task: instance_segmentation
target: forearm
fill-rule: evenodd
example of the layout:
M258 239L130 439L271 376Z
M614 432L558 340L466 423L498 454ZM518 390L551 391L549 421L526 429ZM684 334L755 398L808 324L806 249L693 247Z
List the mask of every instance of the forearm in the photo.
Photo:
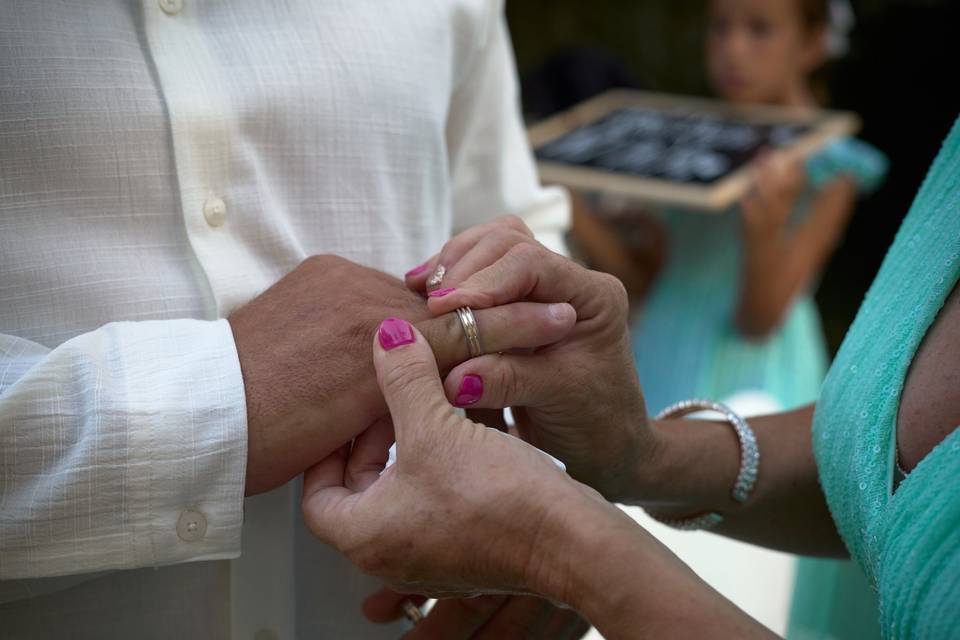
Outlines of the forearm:
M800 270L796 268L796 262L789 237L784 232L761 237L746 231L744 235L744 249L739 298L734 319L737 327L744 336L763 338L779 325L790 302L801 285Z
M844 557L846 551L833 523L820 486L812 450L811 424L814 406L810 406L795 411L753 418L748 421L758 440L760 455L758 480L750 498L744 505L735 502L730 494L739 469L740 452L737 438L728 425L704 420L666 420L653 423L656 446L652 456L635 470L633 493L622 500L639 504L659 515L685 517L706 512L717 512L724 515L724 521L714 532L759 545L802 554Z
M856 192L854 183L850 179L842 177L829 184L815 197L807 216L799 225L782 227L775 230L756 226L745 220L743 231L743 263L740 296L735 319L738 327L747 336L762 337L776 328L796 296L811 283L827 261L842 236L852 212Z
M552 555L562 565L563 587L546 594L568 603L586 616L608 639L733 637L740 638L771 638L772 634L706 584L676 556L618 509L610 505L596 505L584 509L580 516L567 522L563 547Z

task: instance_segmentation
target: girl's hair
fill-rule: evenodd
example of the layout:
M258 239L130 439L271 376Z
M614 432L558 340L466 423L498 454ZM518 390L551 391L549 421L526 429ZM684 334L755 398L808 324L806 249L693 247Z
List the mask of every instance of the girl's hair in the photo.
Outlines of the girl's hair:
M830 18L830 0L797 0L800 14L803 25L809 31L817 30L825 28L829 26Z

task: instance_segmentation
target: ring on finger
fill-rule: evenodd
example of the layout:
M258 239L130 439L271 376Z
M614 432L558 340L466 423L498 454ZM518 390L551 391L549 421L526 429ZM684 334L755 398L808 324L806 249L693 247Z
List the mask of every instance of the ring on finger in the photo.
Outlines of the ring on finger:
M469 352L471 358L475 358L484 355L484 351L477 322L473 312L469 307L461 307L456 310L457 315L464 332Z
M403 602L402 607L404 615L413 625L416 625L423 621L425 617L422 609L409 600Z
M446 273L446 267L442 264L438 264L433 273L429 278L426 283L428 290L435 289L441 285Z

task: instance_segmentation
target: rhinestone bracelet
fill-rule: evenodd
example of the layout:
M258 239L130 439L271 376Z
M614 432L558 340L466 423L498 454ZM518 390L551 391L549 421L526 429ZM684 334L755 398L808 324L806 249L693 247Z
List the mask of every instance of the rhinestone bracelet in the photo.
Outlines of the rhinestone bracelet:
M738 438L740 447L740 468L732 492L732 498L740 504L747 501L756 483L759 464L759 451L755 434L743 418L726 405L701 399L693 399L679 402L666 408L656 416L655 420L685 416L698 411L709 411L721 414L734 430ZM715 511L686 518L675 519L650 515L666 525L682 530L703 530L713 528L723 522L723 516Z

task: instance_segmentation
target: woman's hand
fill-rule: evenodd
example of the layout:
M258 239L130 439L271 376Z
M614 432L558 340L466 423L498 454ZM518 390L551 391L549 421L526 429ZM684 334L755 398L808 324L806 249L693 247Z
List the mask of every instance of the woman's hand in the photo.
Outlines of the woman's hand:
M533 233L519 217L511 215L499 217L488 223L472 227L460 233L447 242L438 254L433 256L422 264L410 270L405 276L407 286L420 293L447 289L453 287L474 273L494 263L512 247L519 244L538 244ZM441 264L444 272L441 284L431 280Z
M467 278L444 295L429 298L429 309L437 316L463 306L482 309L520 300L571 304L578 317L572 331L560 341L529 354L488 354L454 367L443 384L452 403L483 408L512 407L522 437L565 462L572 476L600 491L607 498L616 500L635 499L638 482L636 475L656 453L654 433L650 428L630 349L627 322L628 305L625 290L616 278L583 268L537 244L523 242L509 248L501 258Z
M446 401L433 354L424 337L408 322L390 318L382 323L373 347L377 378L393 419L377 424L348 446L310 469L305 475L302 508L305 521L316 536L340 550L364 571L382 577L396 590L438 596L461 595L493 591L564 596L564 562L554 559L567 542L571 523L612 509L598 494L567 477L546 455L520 440L460 417ZM397 464L380 474L395 432L398 449Z
M385 420L305 474L302 511L312 533L344 554L366 572L385 578L395 590L438 596L458 596L490 591L539 594L581 610L610 640L673 635L767 638L770 634L713 591L672 554L596 493L565 475L545 455L520 440L457 416L446 401L433 354L422 335L406 321L391 318L381 325L373 348L377 379L390 410L398 447L397 463L380 474L391 439L391 423Z

